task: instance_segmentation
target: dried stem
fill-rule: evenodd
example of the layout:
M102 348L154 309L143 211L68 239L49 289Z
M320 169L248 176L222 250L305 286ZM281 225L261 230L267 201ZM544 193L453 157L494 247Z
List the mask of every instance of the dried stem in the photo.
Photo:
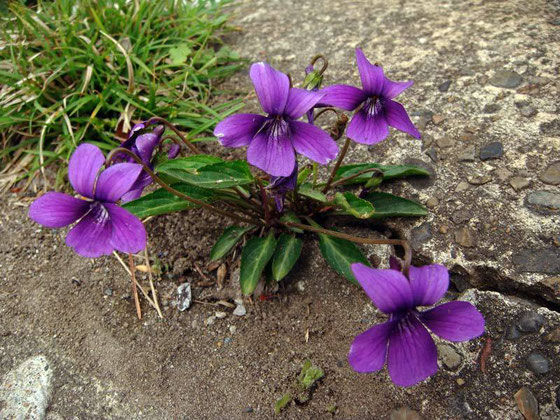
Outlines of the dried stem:
M287 227L292 227L336 237L360 244L377 245L394 245L401 246L405 252L403 268L403 274L408 277L409 268L411 264L412 256L412 251L410 246L406 240L394 239L378 239L362 238L347 234L318 227L292 222L287 222L279 221L278 223Z
M238 222L246 223L256 225L263 225L263 223L259 220L248 218L231 213L209 204L201 200L196 199L185 194L175 189L168 185L157 176L134 152L124 148L116 148L109 153L106 160L106 167L109 164L116 154L120 153L124 153L133 158L136 163L140 164L153 180L163 188L172 194L187 201L216 213L234 220Z
M325 186L321 192L326 193L330 188L334 178L344 159L349 147L351 142L350 138L346 137L346 140L337 161L333 169Z
M132 283L132 293L133 295L136 308L138 319L142 320L142 314L138 296L137 285L135 274L135 268L132 254L129 253L129 263L131 275Z
M156 290L154 286L152 272L147 247L144 250L146 265L148 269L148 274L150 285L151 290L155 308L160 318L164 318L160 308L159 304Z
M171 129L174 133L178 135L181 140L183 145L190 149L193 153L197 154L201 154L201 151L191 142L170 122L160 117L151 117L146 123L146 125L153 124L151 123L158 122L164 124L167 128Z

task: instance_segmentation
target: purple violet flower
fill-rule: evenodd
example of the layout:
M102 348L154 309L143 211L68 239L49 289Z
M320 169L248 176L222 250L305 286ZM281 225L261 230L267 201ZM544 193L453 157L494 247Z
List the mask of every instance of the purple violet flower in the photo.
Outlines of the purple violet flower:
M357 372L371 372L381 370L387 361L389 375L395 384L401 386L411 386L436 373L438 367L436 346L426 327L441 338L455 342L470 340L483 334L485 322L480 312L471 303L459 301L447 302L427 311L419 311L415 307L433 305L441 299L447 291L449 283L449 274L447 269L440 265L431 265L420 267L410 267L408 280L399 270L398 264L393 260L390 269L373 269L359 263L352 264L352 271L364 290L379 310L390 316L388 321L374 326L356 337L352 344L348 355L349 363Z
M298 168L297 160L293 172L287 177L271 177L270 182L267 188L270 190L275 200L276 207L278 212L281 213L284 208L284 203L285 195L289 192L295 190L297 184Z
M155 126L152 131L143 132L149 128L145 121L134 125L128 135L128 139L123 142L120 147L128 149L135 153L147 166L153 169L152 158L153 152L160 142L166 127L161 125ZM121 198L122 202L126 202L134 200L140 197L144 188L151 184L152 180L147 172L142 171L134 184L128 192ZM173 144L168 153L168 158L173 159L178 155L179 147L177 144ZM133 163L135 161L129 156L123 154L118 157L121 161Z
M291 87L288 76L276 70L265 62L259 62L251 66L250 73L260 104L268 116L253 114L236 114L225 119L216 126L214 134L225 147L239 147L248 145L247 156L248 162L273 176L287 177L293 172L296 160L295 151L321 164L326 164L336 156L338 148L335 142L326 132L315 126L306 122L296 121L321 100L324 94Z
M68 173L69 179L76 192L84 198L78 198L59 192L49 192L39 198L32 203L29 210L29 217L37 223L50 228L60 228L79 221L66 235L66 244L71 247L80 255L87 257L98 257L102 255L110 255L115 249L127 253L139 252L146 247L146 232L143 223L128 211L115 204L133 185L142 170L141 165L130 163L118 163L98 173L105 161L103 154L99 148L90 144L82 144L76 149L69 162Z
M416 138L421 138L420 133L413 124L403 106L392 100L413 84L413 81L403 82L394 82L385 77L383 70L380 66L371 64L360 49L356 47L356 59L362 83L363 89L347 85L333 85L322 90L326 94L320 102L349 111L357 110L348 126L347 136L357 142L370 145L380 142L388 136L389 132L388 126L391 126Z

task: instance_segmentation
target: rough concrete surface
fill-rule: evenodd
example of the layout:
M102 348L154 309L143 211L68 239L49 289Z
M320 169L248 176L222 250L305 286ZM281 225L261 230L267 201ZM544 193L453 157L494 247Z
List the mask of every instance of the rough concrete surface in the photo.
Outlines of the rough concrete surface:
M392 411L407 406L425 419L511 419L560 417L560 253L558 164L560 160L559 73L560 56L560 2L542 0L405 1L401 0L314 1L244 0L229 6L239 31L227 36L231 46L252 61L266 60L300 83L309 58L320 52L330 58L325 83L359 84L353 49L358 46L394 80L414 80L416 84L399 97L422 133L422 141L394 131L388 140L374 147L353 146L348 161L407 162L427 166L433 177L396 182L382 189L423 202L431 209L428 217L371 224L371 228L387 235L411 238L417 263L437 262L451 267L453 285L447 297L468 300L476 304L486 318L486 335L466 343L439 343L439 374L410 389L392 386L386 371L362 376L352 371L345 359L352 337L384 318L361 291L325 267L313 240L305 241L304 258L273 299L246 304L246 316L233 316L233 309L195 303L217 294L215 288L195 286L200 279L196 266L213 280L215 273L207 269L209 248L226 223L201 211L159 218L147 223L151 249L171 273L157 282L165 317L162 321L143 301L144 321L136 321L126 273L114 258L82 259L63 245L65 231L40 228L25 217L30 197L8 196L0 202L0 374L2 381L26 359L41 354L47 358L54 376L47 418L241 418L390 418ZM304 360L309 358L326 372L307 404L289 406L277 417L273 405L292 385ZM173 305L178 284L192 282L194 305L181 313ZM241 72L223 86L229 96L252 89L246 72ZM235 295L231 261L227 261L229 283L223 291L225 300ZM370 229L350 226L343 229L366 236ZM247 96L248 111L257 109L253 93ZM388 249L369 249L379 255Z

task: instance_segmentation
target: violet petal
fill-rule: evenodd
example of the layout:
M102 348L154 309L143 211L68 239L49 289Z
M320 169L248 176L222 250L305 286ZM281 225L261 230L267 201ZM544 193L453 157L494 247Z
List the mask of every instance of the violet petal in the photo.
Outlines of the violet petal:
M297 119L304 115L307 111L311 109L323 98L324 94L323 92L317 92L295 88L290 88L288 98L283 114L293 119Z
M347 85L331 85L320 91L326 95L321 100L321 104L335 107L350 111L358 107L361 103L367 99L367 96L365 92L359 88Z
M101 201L114 203L120 199L125 193L129 191L142 171L142 166L138 164L128 163L118 163L104 170L100 175L97 182L95 196L96 199Z
M356 48L356 58L361 80L362 82L363 90L370 96L380 96L384 85L385 78L383 70L380 66L371 64L360 48Z
M296 151L312 160L321 164L326 164L336 157L338 151L338 147L336 143L330 136L330 135L321 129L309 123L297 121L289 121L292 137L292 144Z
M219 140L224 147L239 147L248 145L255 135L264 124L266 121L266 117L256 114L236 114L228 117L218 123L214 130L214 134Z
M421 134L416 128L410 119L406 111L402 105L396 102L391 100L386 100L384 104L385 117L388 124L393 127L399 130L407 133L416 138L421 138Z
M405 90L414 84L414 81L400 82L395 82L385 77L383 88L381 94L382 97L386 99L392 99L396 97Z
M114 248L119 251L129 253L135 253L144 249L146 245L146 231L141 221L135 216L128 211L115 204L106 203L105 205L110 217L112 226L111 243Z
M114 249L111 243L111 238L112 228L109 215L105 207L100 203L93 203L90 212L85 215L69 232L66 238L66 244L74 249L80 256L95 258L104 255L110 255Z
M446 267L436 264L419 267L410 266L409 271L409 278L414 300L414 306L428 306L433 305L439 301L445 294L449 286L449 273Z
M382 369L385 363L387 351L387 345L392 331L396 324L392 321L376 325L355 337L351 345L348 356L348 360L350 364L355 371L364 373L377 371Z
M383 114L379 113L374 115L369 115L362 109L354 114L348 126L347 132L347 136L353 140L359 143L371 145L381 142L388 136L389 132L388 125Z
M419 320L414 315L407 315L399 320L391 335L389 340L388 359L388 368L391 379L397 385L405 387L414 385L432 375L436 373L438 368L437 361L437 348L432 338L429 333Z
M408 309L413 307L413 298L411 289L407 279L403 274L397 271L389 269L374 269L360 263L355 263L351 265L352 271L359 283L378 309L384 313L388 314Z
M76 192L85 197L93 198L93 189L97 175L105 160L104 155L98 147L88 143L84 143L78 147L72 155L69 162L68 169L68 176L70 181Z
M288 176L292 173L295 163L295 156L294 149L291 142L286 136L274 137L268 135L268 131L264 131L256 135L251 142L247 150L247 160L250 164L255 166L273 176Z
M80 219L89 209L91 203L84 200L78 199L66 194L58 192L48 192L34 201L29 208L29 217L36 222L44 226L51 228L58 228L66 226Z
M437 335L447 340L455 342L470 340L484 334L485 322L483 316L473 305L467 302L459 301L453 301L438 306L430 310L420 313L420 320L432 331Z
M253 63L250 69L250 76L254 85L260 103L264 111L273 115L280 115L283 113L288 97L290 86L289 79L286 75L264 62Z

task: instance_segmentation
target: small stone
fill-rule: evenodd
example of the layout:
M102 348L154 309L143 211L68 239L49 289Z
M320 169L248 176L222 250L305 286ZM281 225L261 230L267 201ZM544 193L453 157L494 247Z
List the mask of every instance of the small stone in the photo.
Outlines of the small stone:
M539 177L542 182L552 185L556 185L560 184L560 162L555 162L550 165L547 168Z
M215 313L215 317L218 319L222 319L226 317L227 315L227 313L222 311L218 311Z
M494 172L497 176L501 182L503 182L510 178L513 174L513 173L506 168L499 168Z
M474 145L470 145L461 151L458 157L458 160L461 161L473 162L475 159L475 147Z
M536 399L530 390L526 387L522 387L515 395L515 399L519 409L521 413L522 413L526 420L539 420L540 418L538 412L538 403Z
M497 159L503 156L503 146L501 142L493 142L482 147L479 154L480 159L484 161L491 159Z
M462 192L468 189L469 188L469 184L467 182L463 181L461 181L457 186L455 190L457 192Z
M224 343L225 345L229 344L234 340L230 337L227 337L224 339Z
M525 333L531 333L538 332L544 324L545 320L543 316L534 311L524 311L520 317L517 323L519 330Z
M179 276L181 275L191 267L191 262L188 258L182 257L176 260L173 265L173 269L172 271L173 275Z
M437 140L436 143L439 148L449 148L454 146L455 145L455 141L452 139L448 137L442 137Z
M231 334L235 334L237 330L237 327L233 325L232 324L229 328L229 330Z
M189 308L191 304L192 300L191 286L187 281L177 287L177 309L182 312Z
M430 147L424 152L433 162L437 162L437 154L436 150L432 147Z
M546 374L549 370L549 361L545 357L541 355L536 353L531 353L527 358L527 362L529 369L533 372L537 374Z
M438 86L438 90L443 93L448 91L452 83L452 81L450 80L444 82Z
M549 122L545 122L541 123L540 128L541 133L552 137L560 137L560 119L556 119Z
M104 290L104 294L107 296L112 296L113 294L113 290L111 288L107 288Z
M442 344L437 346L438 351L438 355L439 355L443 363L447 368L451 370L455 370L460 365L461 361L461 357L453 347L446 344Z
M439 233L443 234L447 234L449 228L447 227L449 226L443 225L439 227Z
M37 356L28 359L6 374L0 386L0 417L4 419L44 419L48 405L52 390L52 381L53 371L50 367L48 360L43 356Z
M560 273L560 251L556 248L535 248L529 247L516 251L512 256L512 260L520 272L529 272L549 274L555 274Z
M504 88L513 89L519 86L523 81L521 76L515 72L507 70L499 70L489 79L489 83L494 86Z
M473 214L468 210L464 209L460 209L460 210L455 211L452 216L452 221L457 224L458 224L469 221L471 218L472 220Z
M422 419L418 412L407 407L403 407L401 408L393 411L390 416L390 420L422 420Z
M456 380L457 384L461 386L465 384L465 381L461 378L459 378Z
M530 106L525 106L520 109L520 112L523 117L529 118L534 116L537 114L537 110L534 107Z
M466 227L462 227L455 231L455 241L460 245L466 247L471 247L475 246L475 240L473 235L470 230Z
M500 106L497 104L488 104L483 108L483 112L489 114L495 113L496 112L500 110Z
M431 223L424 223L419 226L412 229L411 233L410 242L413 249L416 250L420 249L423 245L426 242L432 238L431 227Z
M430 197L426 202L426 206L431 209L435 208L439 203L438 199L434 197Z
M560 327L558 327L547 335L545 337L547 341L551 342L560 343Z
M521 334L519 330L516 325L512 325L508 327L505 337L508 340L515 340L521 337Z
M305 291L305 282L301 280L297 282L296 286L298 290L298 291L303 292Z
M432 116L432 120L435 125L438 125L442 123L445 119L445 118L443 115L435 114Z
M251 407L248 407L243 410L246 413L253 413L254 411L255 410Z
M238 316L245 316L247 312L243 302L240 303L239 302L233 312L233 315ZM237 301L236 302L237 304Z
M488 175L476 175L478 176L473 176L468 178L468 182L473 185L483 185L492 181L492 177Z
M525 200L525 206L531 210L537 213L545 215L552 215L557 214L560 210L560 194L551 191L539 190L540 191L535 191L528 194Z
M215 322L216 318L215 316L212 316L208 317L205 321L205 325L208 326L213 325Z
M509 180L510 185L515 189L513 190L519 191L529 186L530 182L527 178L516 176Z

